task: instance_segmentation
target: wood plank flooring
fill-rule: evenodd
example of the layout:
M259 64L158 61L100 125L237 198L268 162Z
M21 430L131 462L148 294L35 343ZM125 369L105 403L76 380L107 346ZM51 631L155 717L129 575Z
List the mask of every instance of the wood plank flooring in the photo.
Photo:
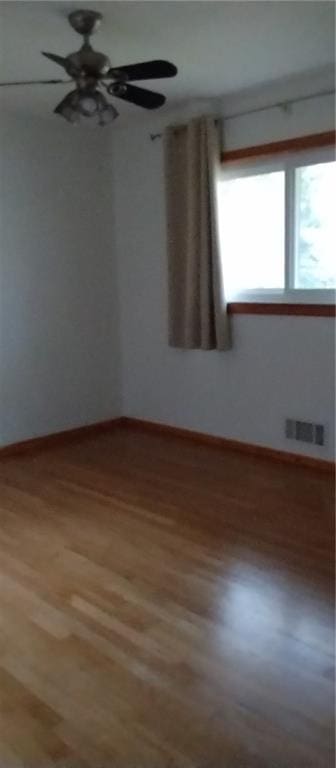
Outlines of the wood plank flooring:
M333 764L333 508L332 479L323 473L196 445L174 437L163 437L120 428L109 434L0 461L0 768L276 768L331 768Z

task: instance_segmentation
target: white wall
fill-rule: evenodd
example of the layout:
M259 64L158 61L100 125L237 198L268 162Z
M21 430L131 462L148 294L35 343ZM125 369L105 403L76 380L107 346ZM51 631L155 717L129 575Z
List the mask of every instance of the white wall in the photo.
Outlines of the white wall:
M234 317L234 349L228 353L173 350L167 344L166 258L162 142L150 142L149 132L161 130L164 124L214 107L228 113L239 110L239 104L263 103L267 93L243 97L233 96L223 102L190 104L173 113L160 115L104 131L71 128L60 120L23 119L23 115L2 117L0 132L0 445L124 414L286 449L329 458L333 450L333 322L325 318ZM299 104L289 115L277 110L226 123L225 140L227 148L332 128L333 122L333 101L327 97ZM311 448L283 440L283 420L287 416L320 421L328 426L328 442L325 448Z
M111 182L106 160L109 149L109 135L101 131L74 129L56 117L46 121L2 114L0 138L0 445L109 418L120 413L119 351L117 325L117 302L115 274L111 243Z
M117 132L114 145L114 208L117 252L119 265L119 293L121 322L123 411L125 415L156 421L268 446L327 458L332 456L334 449L334 328L332 320L325 318L236 316L233 321L234 349L227 353L176 350L169 348L167 342L167 312L165 218L162 141L150 142L149 133L162 129L165 122L174 122L186 112L148 120ZM225 131L225 146L229 148L332 129L334 118L334 103L329 96L298 104L289 114L277 109L228 122ZM327 426L327 446L320 448L285 440L283 434L285 417L322 422ZM219 107L205 102L188 108L187 113ZM227 113L239 107L239 100L233 99L220 106ZM272 89L272 102L277 93Z

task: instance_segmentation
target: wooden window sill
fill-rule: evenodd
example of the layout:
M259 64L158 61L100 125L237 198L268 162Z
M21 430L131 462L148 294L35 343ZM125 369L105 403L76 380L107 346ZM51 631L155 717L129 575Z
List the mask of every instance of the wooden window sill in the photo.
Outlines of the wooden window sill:
M330 304L277 303L255 302L230 302L228 305L228 314L280 315L291 316L303 316L326 317L336 317L336 304Z

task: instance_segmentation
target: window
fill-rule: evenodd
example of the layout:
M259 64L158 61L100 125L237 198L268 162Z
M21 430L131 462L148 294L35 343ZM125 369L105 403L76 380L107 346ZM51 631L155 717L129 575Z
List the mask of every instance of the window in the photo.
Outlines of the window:
M335 180L336 176L335 172L336 166L335 161L300 167L295 170L296 200L295 257L294 288L309 289L326 289L335 287L336 259L335 247L336 243Z
M332 150L328 147L264 160L256 159L224 165L219 185L219 212L222 260L226 293L228 300L263 301L277 300L307 302L334 302L336 283L336 220L334 203L336 190L336 164Z

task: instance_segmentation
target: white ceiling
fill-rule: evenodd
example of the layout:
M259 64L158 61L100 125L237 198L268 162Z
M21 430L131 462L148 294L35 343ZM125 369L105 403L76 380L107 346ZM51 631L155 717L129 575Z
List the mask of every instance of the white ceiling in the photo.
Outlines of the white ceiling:
M232 0L228 2L161 1L109 2L10 2L0 2L0 31L1 81L26 79L63 77L63 70L40 55L41 49L63 55L78 49L81 40L68 24L67 15L74 8L85 7L100 10L104 16L103 24L93 40L94 47L108 54L114 66L155 58L165 58L177 64L179 75L173 79L148 83L149 87L166 93L168 107L183 100L222 95L332 64L335 50L334 23L335 7L333 2L266 0L262 2ZM68 90L67 86L30 86L23 89L0 89L5 105L43 115L51 114L53 107ZM137 115L140 109L119 102L119 113Z

